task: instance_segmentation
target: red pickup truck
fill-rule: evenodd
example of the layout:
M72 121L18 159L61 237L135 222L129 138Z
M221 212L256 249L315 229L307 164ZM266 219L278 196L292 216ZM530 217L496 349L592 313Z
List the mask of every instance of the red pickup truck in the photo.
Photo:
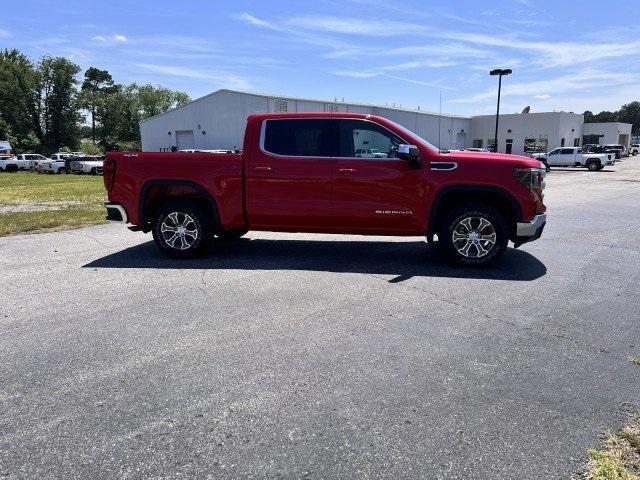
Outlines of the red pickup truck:
M424 236L432 243L437 236L438 244L450 259L463 265L484 265L499 259L510 240L517 246L540 237L546 222L543 194L545 170L539 161L519 156L461 151L441 151L411 131L385 118L370 115L341 113L282 113L253 115L248 118L242 153L135 153L109 152L104 163L104 181L109 201L106 205L109 220L130 223L133 230L151 231L160 250L171 257L192 257L202 251L214 236L225 239L238 238L250 230L406 236Z

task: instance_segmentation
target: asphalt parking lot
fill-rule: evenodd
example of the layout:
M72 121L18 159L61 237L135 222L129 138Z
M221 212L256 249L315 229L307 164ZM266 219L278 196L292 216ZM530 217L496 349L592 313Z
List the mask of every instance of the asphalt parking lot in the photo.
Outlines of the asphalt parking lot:
M631 158L602 172L556 169L548 176L549 223L542 240L508 252L500 265L487 271L450 268L420 239L255 233L235 242L221 243L204 259L181 263L159 256L149 236L115 225L0 239L0 476L11 478L376 478L544 479L569 478L587 459L586 448L599 446L602 433L618 429L640 398L640 369L628 361L629 355L640 355L640 158Z

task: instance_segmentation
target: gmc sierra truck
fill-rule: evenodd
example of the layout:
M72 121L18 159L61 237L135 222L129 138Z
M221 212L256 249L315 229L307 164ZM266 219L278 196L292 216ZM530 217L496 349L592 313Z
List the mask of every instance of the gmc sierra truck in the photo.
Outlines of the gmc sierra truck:
M543 202L545 169L539 160L511 155L461 151L441 151L414 133L387 119L372 115L341 113L281 113L252 115L248 117L242 153L141 153L109 152L104 163L104 183L108 193L107 218L112 221L130 223L134 231L152 232L159 249L170 257L181 258L194 257L203 250L214 236L224 239L239 238L250 230L402 236L426 236L428 243L435 242L450 259L461 265L486 265L495 261L504 253L509 240L517 246L540 237L546 222L546 208ZM363 149L384 152L384 158L358 156Z

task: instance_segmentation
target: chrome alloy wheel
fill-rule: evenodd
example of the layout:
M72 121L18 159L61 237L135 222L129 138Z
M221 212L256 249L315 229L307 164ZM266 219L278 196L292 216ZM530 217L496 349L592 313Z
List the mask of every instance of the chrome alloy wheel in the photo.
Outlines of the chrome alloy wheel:
M170 247L179 250L186 250L193 246L197 239L199 234L197 224L191 216L182 212L173 212L166 216L161 225L161 232L164 242Z
M453 230L452 237L453 244L457 251L463 256L467 258L482 258L489 254L496 244L497 238L495 229L491 222L482 217L475 216L472 216L461 219L455 226Z

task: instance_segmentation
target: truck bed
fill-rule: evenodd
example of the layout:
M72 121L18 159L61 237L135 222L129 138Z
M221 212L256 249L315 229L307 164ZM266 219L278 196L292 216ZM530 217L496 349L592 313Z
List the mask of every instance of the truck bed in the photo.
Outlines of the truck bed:
M244 224L242 175L243 177L243 158L241 154L231 153L214 153L200 152L194 153L174 152L107 152L104 180L111 199L116 199L125 206L130 224L139 225L141 221L141 212L144 206L140 204L141 198L149 194L149 190L158 186L169 186L173 183L186 181L216 199L221 222L228 225ZM111 172L113 167L111 161L115 166L115 175Z

